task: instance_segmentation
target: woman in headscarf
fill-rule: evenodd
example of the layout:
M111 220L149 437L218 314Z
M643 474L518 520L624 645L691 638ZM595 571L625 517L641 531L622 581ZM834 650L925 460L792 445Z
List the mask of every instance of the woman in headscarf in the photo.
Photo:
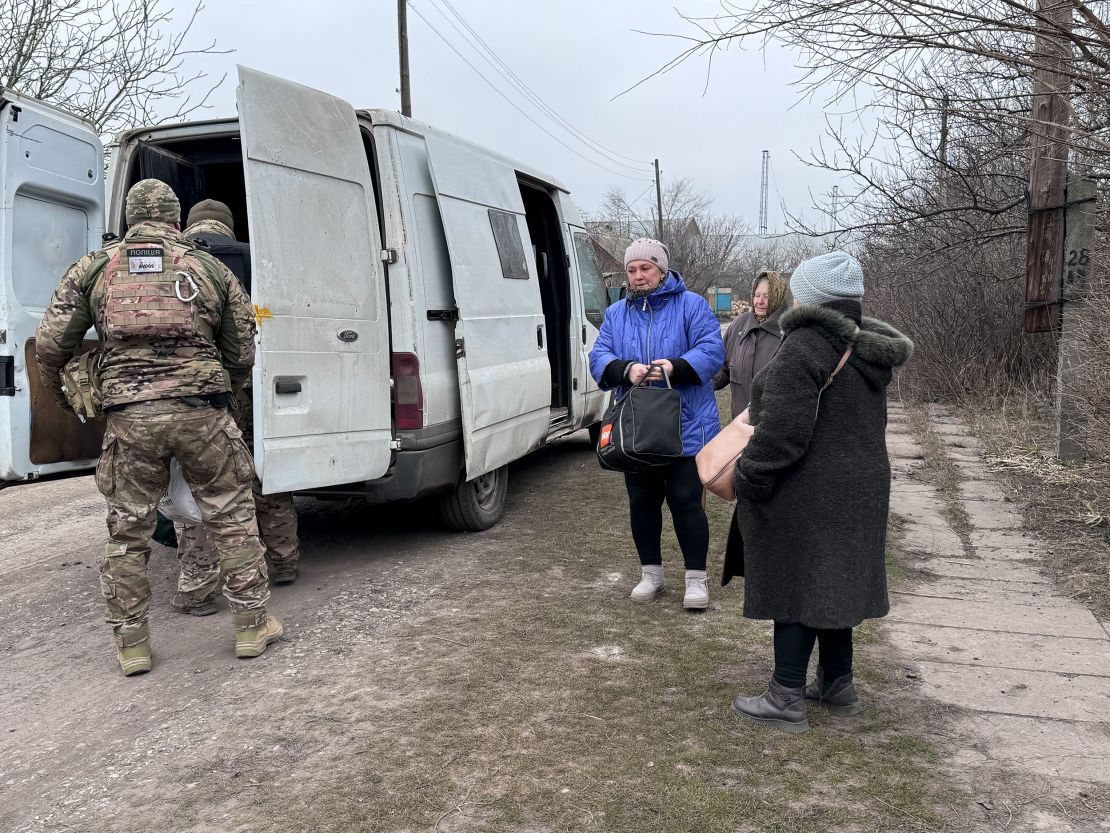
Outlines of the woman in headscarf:
M732 321L725 335L726 358L725 365L714 378L714 388L719 390L730 384L732 418L736 418L747 408L751 398L751 388L754 377L775 355L782 341L782 333L779 323L780 317L787 307L788 283L776 271L765 271L757 274L753 287L751 310Z

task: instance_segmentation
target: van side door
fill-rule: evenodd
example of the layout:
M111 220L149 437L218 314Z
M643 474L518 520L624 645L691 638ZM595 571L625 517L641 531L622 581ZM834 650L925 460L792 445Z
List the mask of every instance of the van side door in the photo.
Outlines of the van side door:
M597 339L606 310L609 305L607 290L597 262L592 241L584 228L570 225L568 229L573 243L572 247L576 263L583 314L583 319L578 336L578 344L584 366L584 382L583 425L590 425L602 418L604 412L606 395L599 387L589 370L589 353Z
M390 350L381 241L369 165L355 112L348 103L330 95L240 66L238 100L252 255L252 294L259 326L258 351L253 375L256 466L266 494L372 480L386 473L391 459Z
M530 240L516 172L509 165L438 132L429 130L425 137L441 218L448 245L457 310L456 344L462 415L466 477L470 480L501 467L543 444L550 428L551 374L541 296L534 259L526 254L525 242Z
M65 270L77 259L102 245L105 201L103 147L93 126L52 106L7 91L0 94L0 480L18 480L61 471L91 467L99 454L104 422L79 423L72 413L60 410L51 396L41 389L34 350L34 333Z

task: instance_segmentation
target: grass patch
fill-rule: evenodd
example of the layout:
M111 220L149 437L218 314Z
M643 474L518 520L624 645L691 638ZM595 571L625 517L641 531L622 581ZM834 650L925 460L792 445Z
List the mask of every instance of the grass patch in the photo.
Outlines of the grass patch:
M924 455L924 479L935 487L942 501L944 516L960 539L966 553L973 553L970 537L972 530L970 518L964 506L959 489L962 477L958 468L945 452L945 445L933 428L926 411L923 406L907 404L905 410L910 427L920 440Z
M1010 497L1023 508L1026 526L1050 544L1042 564L1072 596L1088 605L1103 619L1110 618L1110 468L1105 463L1061 464L1055 457L1055 414L1049 402L1033 399L1009 400L1000 406L981 403L965 410L983 444L990 465L999 473Z

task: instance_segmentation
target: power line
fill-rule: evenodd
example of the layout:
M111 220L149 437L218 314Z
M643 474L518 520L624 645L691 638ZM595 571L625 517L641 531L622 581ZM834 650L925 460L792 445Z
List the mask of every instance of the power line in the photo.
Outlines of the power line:
M430 0L433 4L442 3L458 20L487 54L483 56L502 76L546 115L588 146L612 162L626 167L629 162L644 166L652 164L645 160L636 159L609 148L585 134L550 106L522 79L498 55L448 0ZM442 9L437 9L466 41L466 35L443 13Z
M411 6L411 11L417 15L444 43L453 52L500 96L523 116L547 135L566 149L585 161L615 176L634 180L643 181L647 177L640 177L612 169L584 155L557 137L514 102L455 47L415 6Z

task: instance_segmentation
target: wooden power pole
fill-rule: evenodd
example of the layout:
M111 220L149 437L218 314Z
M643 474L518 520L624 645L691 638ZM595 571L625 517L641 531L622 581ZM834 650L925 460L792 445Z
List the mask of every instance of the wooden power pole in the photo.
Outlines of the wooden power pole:
M404 116L412 117L409 64L408 47L407 10L407 0L398 0L397 20L398 24L398 37L400 72L401 111Z
M657 158L654 160L655 182L656 197L657 205L657 239L661 242L666 242L664 239L664 227L662 211L662 205L661 184L659 160Z
M1066 188L1065 236L1064 247L1061 324L1058 348L1058 367L1056 391L1057 425L1057 456L1064 461L1080 461L1086 457L1086 450L1082 441L1083 421L1076 403L1079 383L1075 376L1080 344L1075 321L1081 314L1090 279L1092 241L1096 203L1096 190L1094 181L1088 178L1071 179Z
M1056 396L1057 418L1057 455L1064 461L1083 460L1082 419L1076 404L1077 382L1075 375L1078 352L1076 322L1089 281L1090 254L1096 193L1092 179L1068 176L1070 104L1069 95L1072 82L1072 45L1068 37L1072 29L1073 4L1067 0L1037 0L1037 28L1032 59L1035 66L1030 132L1032 140L1028 246L1027 250L1025 330L1030 333L1051 332L1059 333Z
M1037 0L1037 31L1032 59L1035 66L1030 129L1032 144L1030 183L1029 226L1026 271L1026 307L1024 321L1025 331L1031 333L1055 331L1060 327L1063 272L1068 145L1070 104L1067 96L1071 83L1070 66L1072 59L1070 42L1065 37L1072 29L1072 4L1064 0Z

